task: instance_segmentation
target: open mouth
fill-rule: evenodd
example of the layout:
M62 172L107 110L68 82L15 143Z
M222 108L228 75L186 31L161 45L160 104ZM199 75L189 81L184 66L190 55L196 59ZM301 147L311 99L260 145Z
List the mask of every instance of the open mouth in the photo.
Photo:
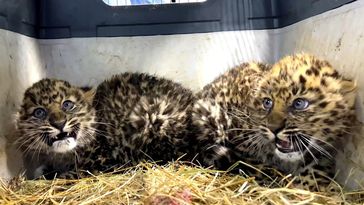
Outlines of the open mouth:
M53 137L50 141L50 147L54 142L64 140L68 138L72 138L76 139L77 135L76 131L72 131L70 132L63 132L59 134L54 138Z
M284 140L279 140L281 139L276 138L276 146L279 151L283 153L286 153L295 152L295 149L293 144L291 140L289 138L288 141Z

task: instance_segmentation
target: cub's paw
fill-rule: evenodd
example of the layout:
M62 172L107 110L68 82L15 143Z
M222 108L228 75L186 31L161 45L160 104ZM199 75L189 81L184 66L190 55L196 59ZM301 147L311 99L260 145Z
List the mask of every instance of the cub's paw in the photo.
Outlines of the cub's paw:
M311 169L297 176L296 177L292 182L291 186L295 188L298 188L315 192L324 192L328 193L331 192L340 193L342 190L341 186L333 179L326 173L320 170Z

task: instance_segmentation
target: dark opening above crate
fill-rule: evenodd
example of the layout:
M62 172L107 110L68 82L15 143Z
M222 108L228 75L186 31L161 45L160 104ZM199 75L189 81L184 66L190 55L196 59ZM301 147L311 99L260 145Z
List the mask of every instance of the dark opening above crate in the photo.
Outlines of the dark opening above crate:
M106 37L129 36L158 35L197 33L243 30L257 30L281 28L310 17L355 1L355 0L243 0L209 0L202 2L183 4L169 4L126 6L110 6L100 0L13 0L0 0L0 28L16 32L36 38L45 39L80 37Z

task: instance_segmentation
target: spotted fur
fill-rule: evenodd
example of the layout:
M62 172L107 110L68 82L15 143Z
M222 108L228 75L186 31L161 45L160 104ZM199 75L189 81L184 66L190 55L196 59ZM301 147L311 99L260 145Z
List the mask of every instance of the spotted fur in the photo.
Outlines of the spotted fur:
M275 64L262 80L258 87L260 91L255 93L253 101L249 102L249 107L255 107L260 113L261 124L265 129L264 134L258 130L257 134L263 136L274 135L274 142L266 144L262 143L256 144L262 151L258 155L265 163L270 164L286 173L291 173L299 177L299 181L303 187L313 190L323 189L317 185L328 185L335 176L335 157L338 150L343 148L346 141L356 133L359 124L356 118L355 109L356 85L354 81L344 78L326 61L307 54L298 54L285 57ZM271 99L273 103L272 109L265 109L262 103L264 99ZM250 146L243 142L237 146Z
M86 170L92 173L103 171L109 171L122 166L130 166L144 160L165 161L174 159L184 154L177 149L183 147L183 137L186 131L185 127L190 119L188 112L194 99L191 91L172 81L144 74L132 73L124 73L103 81L95 90L84 91L85 89L72 86L67 82L53 79L44 79L35 84L25 92L23 104L19 113L18 126L19 135L18 144L24 153L41 161L41 166L36 171L40 173L52 172L51 177L56 173L60 177L82 177ZM40 106L47 111L47 116L43 119L35 119L34 110ZM75 103L75 108L68 113L61 109L67 99ZM65 143L63 149L55 151L56 143ZM69 135L72 130L67 128L72 126L78 135ZM66 144L71 140L73 144Z
M32 86L25 91L22 105L18 114L17 123L17 135L16 144L23 153L25 158L24 163L29 170L27 174L30 178L37 177L47 167L53 165L53 161L58 170L66 170L70 167L66 162L56 165L58 161L73 161L72 152L77 149L87 149L87 146L95 140L94 130L94 126L96 118L96 112L92 107L93 91L90 89L74 87L65 81L52 79L43 79ZM75 106L70 110L62 110L62 103L68 100L72 101ZM39 108L46 112L44 117L40 118L35 117L35 113Z
M259 63L244 63L228 71L203 88L197 95L197 100L192 110L192 116L191 141L194 141L196 157L197 162L205 166L212 166L219 169L225 169L232 165L236 159L235 153L235 149L237 137L244 138L241 136L242 130L247 126L245 118L246 112L246 102L251 100L252 93L256 91L255 87L270 67L271 66ZM254 149L254 146L249 149Z
M201 161L216 165L216 161L220 164L227 157L232 158L231 163L237 160L241 160L271 166L287 174L298 176L299 182L307 189L318 190L317 182L327 185L334 176L336 152L355 131L358 124L355 115L354 107L356 91L356 86L354 82L343 78L328 62L307 54L299 54L284 58L269 68L260 64L251 63L240 66L229 71L204 88L194 108L193 117L195 125L201 134L197 141L203 145L199 151L203 156L210 147L215 149L209 157L202 157ZM221 157L220 147L226 148L231 152L225 152ZM205 109L208 105L216 104L213 108ZM212 115L215 110L219 110L219 114ZM215 126L221 129L210 129ZM209 145L205 146L207 140ZM270 100L272 104L266 102Z

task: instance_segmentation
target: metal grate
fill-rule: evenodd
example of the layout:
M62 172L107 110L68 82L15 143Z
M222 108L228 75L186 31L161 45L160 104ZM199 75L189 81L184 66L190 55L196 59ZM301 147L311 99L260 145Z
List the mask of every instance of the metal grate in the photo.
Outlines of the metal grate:
M190 3L203 2L207 0L103 0L104 3L111 6L121 6L140 5L147 5L164 4L169 4L186 3Z

